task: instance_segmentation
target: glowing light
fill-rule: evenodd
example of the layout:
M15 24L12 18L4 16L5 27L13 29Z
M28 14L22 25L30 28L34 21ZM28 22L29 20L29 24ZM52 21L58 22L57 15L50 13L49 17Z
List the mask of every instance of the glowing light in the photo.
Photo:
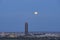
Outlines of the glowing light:
M34 12L35 15L39 14L37 13L39 12Z

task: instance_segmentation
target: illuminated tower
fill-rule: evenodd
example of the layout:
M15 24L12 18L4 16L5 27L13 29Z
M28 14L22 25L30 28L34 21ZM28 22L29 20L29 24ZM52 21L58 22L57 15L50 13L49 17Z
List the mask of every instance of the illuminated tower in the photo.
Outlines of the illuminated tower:
M25 35L28 35L28 22L25 22Z

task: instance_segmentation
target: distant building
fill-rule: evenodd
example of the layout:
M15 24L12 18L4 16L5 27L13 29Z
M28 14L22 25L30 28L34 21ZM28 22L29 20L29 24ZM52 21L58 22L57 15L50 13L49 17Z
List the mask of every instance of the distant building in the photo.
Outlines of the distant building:
M29 34L28 33L28 22L25 22L25 35Z

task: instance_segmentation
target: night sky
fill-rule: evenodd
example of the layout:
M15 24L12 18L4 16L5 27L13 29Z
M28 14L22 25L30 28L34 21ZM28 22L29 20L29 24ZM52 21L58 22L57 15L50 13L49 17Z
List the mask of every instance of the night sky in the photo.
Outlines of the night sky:
M24 32L24 25L26 21L29 23L29 33L30 31L34 31L47 32L60 32L60 0L0 0L0 32ZM34 15L34 13L36 10L39 14L38 15Z

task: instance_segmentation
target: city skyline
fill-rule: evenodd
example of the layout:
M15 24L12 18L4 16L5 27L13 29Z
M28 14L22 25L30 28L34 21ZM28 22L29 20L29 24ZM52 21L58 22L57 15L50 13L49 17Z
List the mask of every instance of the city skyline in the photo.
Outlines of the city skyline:
M29 26L29 32L32 31L38 31L42 32L40 31L45 32L45 31L48 32L60 32L60 1L58 0L0 0L0 32L24 32L25 29L24 28L25 23L28 17L32 17L28 20ZM36 10L39 14L38 16L37 16L33 14Z

